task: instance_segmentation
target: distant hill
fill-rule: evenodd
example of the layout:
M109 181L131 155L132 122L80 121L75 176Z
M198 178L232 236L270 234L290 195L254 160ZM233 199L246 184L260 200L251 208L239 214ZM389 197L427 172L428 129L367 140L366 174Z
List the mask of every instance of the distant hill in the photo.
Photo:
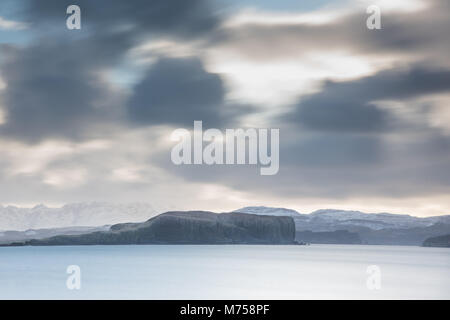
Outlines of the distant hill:
M361 238L363 243L369 244L388 245L414 245L421 246L424 240L428 238L448 233L450 233L450 224L438 223L426 227L404 228L388 228L379 230L375 230L367 228L357 227L348 227L347 230L358 233Z
M296 227L298 241L305 241L313 243L338 243L345 244L353 241L357 241L356 238L350 240L337 231L342 230L346 230L352 234L357 235L363 244L404 245L421 245L425 239L435 236L450 233L450 215L427 217L424 218L401 214L381 213L366 213L358 211L351 211L331 209L324 209L315 211L309 214L301 214L296 211L282 208L260 207L245 207L235 211L260 215L291 216L294 220ZM307 236L312 237L310 241L303 239Z
M445 235L434 237L427 238L423 243L423 246L428 247L449 247L450 249L450 234L446 234L448 235Z
M427 227L437 223L441 223L450 224L450 215L447 215L422 218L404 214L380 213L367 213L356 211L329 209L321 209L308 214L301 214L294 210L289 209L258 206L246 207L233 211L252 214L281 216L282 215L292 216L296 221L297 230L326 231L332 231L340 229L344 229L348 226L355 226L366 227L375 230L379 230L389 228L404 228Z
M84 234L92 232L101 231L105 231L109 230L110 226L106 225L105 226L95 227L68 227L60 228L38 229L31 229L24 231L0 231L0 243L9 243L19 241L29 240L34 239L40 239L47 238L60 235L73 235Z
M57 236L45 239L35 239L13 244L14 245L95 245L140 244L295 244L295 227L293 219L289 217L259 216L239 213L225 213L219 214L201 211L190 211L188 212L169 212L161 214L142 223L128 223L113 225L109 231L88 233L81 235L67 235Z
M345 230L338 230L334 231L322 232L302 231L296 232L296 237L297 241L315 244L361 244L362 242L358 233L352 232Z
M78 203L68 204L58 208L52 208L44 205L40 205L30 208L23 208L12 206L0 206L0 231L14 230L17 231L23 231L31 229L42 229L87 226L96 226L108 225L125 222L142 222L162 212L168 211L168 208L144 203L114 204L101 202L88 202L84 203Z

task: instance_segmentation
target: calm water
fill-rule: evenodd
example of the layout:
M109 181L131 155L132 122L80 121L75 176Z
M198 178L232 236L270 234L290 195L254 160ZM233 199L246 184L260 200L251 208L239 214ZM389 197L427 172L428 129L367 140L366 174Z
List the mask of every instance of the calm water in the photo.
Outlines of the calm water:
M309 246L82 246L60 247L22 247L0 248L0 298L5 299L173 299L312 299L316 298L399 299L405 298L420 299L450 299L450 249L395 246L313 245ZM67 265L78 265L81 269L81 290L70 290L66 288ZM377 265L381 272L381 288L377 290L368 290L366 283L368 276L366 270L369 265Z

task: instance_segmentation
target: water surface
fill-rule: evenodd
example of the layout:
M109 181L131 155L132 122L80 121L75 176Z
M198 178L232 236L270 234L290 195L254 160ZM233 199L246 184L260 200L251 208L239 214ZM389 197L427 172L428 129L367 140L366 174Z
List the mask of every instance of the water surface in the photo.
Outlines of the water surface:
M450 299L450 249L400 246L326 245L296 246L270 246L222 245L218 246L162 245L124 246L73 246L51 247L0 247L0 299L317 299ZM78 265L81 270L81 290L69 290L66 285L67 275L66 270L68 265ZM380 289L369 290L366 284L368 276L367 267L371 265L379 266L381 273Z

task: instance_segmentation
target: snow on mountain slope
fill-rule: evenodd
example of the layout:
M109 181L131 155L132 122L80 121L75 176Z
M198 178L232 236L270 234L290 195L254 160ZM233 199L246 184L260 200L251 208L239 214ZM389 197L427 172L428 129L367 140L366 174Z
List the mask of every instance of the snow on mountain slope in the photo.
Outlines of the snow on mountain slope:
M309 214L299 214L297 211L289 209L265 207L248 207L236 210L236 212L265 215L283 215L292 216L296 223L297 229L301 229L319 231L326 231L340 229L350 226L365 227L376 230L386 229L390 228L395 229L422 227L427 227L437 223L445 223L450 224L450 215L421 218L402 214L378 213L366 213L358 211L353 211L330 209L323 209L315 211Z
M4 207L0 205L0 230L11 230L22 231L33 229L58 228L84 226L100 226L128 222L142 222L156 215L171 210L167 207L155 206L144 203L122 204L114 204L98 202L68 204L59 208L52 208L41 205L30 208L22 208L11 206ZM437 223L444 223L450 225L450 215L422 218L406 215L383 213L367 213L356 211L350 211L330 209L317 210L309 214L301 214L295 210L283 208L275 208L260 206L252 206L234 210L237 212L262 215L289 216L293 217L298 230L325 231L344 229L351 227L366 227L374 230L411 228L432 226Z
M396 228L404 228L425 227L430 226L438 222L444 222L448 216L441 216L422 218L404 214L378 213L366 213L358 211L352 211L329 209L322 209L313 212L309 215L317 219L321 219L327 222L365 226L373 229Z
M88 203L80 203L68 204L59 208L50 208L43 205L39 205L32 208L19 208L14 206L0 207L0 230L13 230L22 231L30 229L57 228L80 226L98 226L126 222L142 222L162 212L167 211L166 208L158 208L149 204L142 203L122 204L114 204L98 202L90 202Z

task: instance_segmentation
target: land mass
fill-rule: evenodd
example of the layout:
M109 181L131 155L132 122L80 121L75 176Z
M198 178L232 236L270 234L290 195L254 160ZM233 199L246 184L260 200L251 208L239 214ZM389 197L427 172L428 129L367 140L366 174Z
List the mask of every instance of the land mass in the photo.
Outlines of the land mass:
M15 242L20 242L28 240L49 238L51 237L63 235L77 235L95 232L100 231L107 231L110 229L110 225L103 225L105 226L93 227L75 227L53 228L34 229L30 229L23 231L16 231L12 230L8 231L0 231L0 244Z
M421 246L425 239L450 233L450 215L446 215L430 217L418 217L402 214L378 213L367 213L356 211L352 211L329 209L318 210L308 214L302 214L292 209L264 207L247 207L239 209L233 212L239 212L262 215L289 216L293 218L296 226L297 241L302 241L314 244L330 243L337 244L356 244L387 245L410 245Z
M66 245L109 245L132 244L295 244L295 225L292 217L282 216L281 217L256 215L241 213L223 213L219 214L203 211L193 211L183 212L175 211L161 214L141 223L129 223L115 224L107 231L100 231L77 235L63 235L42 239L34 239L21 242L11 243L7 246L20 246L24 245L39 246Z
M308 230L306 231L296 231L296 239L302 242L320 244L361 244L362 242L360 237L358 233L350 232L346 230L341 230L321 232L313 232Z
M190 220L183 225L194 225L203 230L203 224L212 224L229 231L232 224L240 233L232 237L227 234L214 234L214 237L203 235L188 235L194 231L177 225L178 238L172 235L162 235L158 233L160 229L150 223L148 219L154 217L162 211L148 204L111 204L94 202L90 203L69 204L59 208L49 208L42 205L31 208L0 207L0 240L0 244L10 244L14 242L18 245L30 244L43 245L44 242L95 243L100 240L104 243L127 243L129 236L134 241L151 241L151 243L255 243L277 243L268 241L266 235L250 240L241 237L242 233L253 232L253 227L243 228L234 222L227 222L225 218L229 214L220 215L210 212L194 211L188 212L174 211L168 212L158 219L169 220L169 215ZM245 214L254 216L253 218L247 217L246 221L265 221L261 216L293 218L296 234L295 241L315 244L361 244L384 245L423 245L426 239L450 234L450 215L426 217L417 217L404 214L376 213L331 209L322 209L304 215L292 209L257 206L255 207L245 207L232 212L240 215ZM208 213L214 215L208 218L198 218L202 215L208 217ZM120 228L131 228L127 234ZM151 232L143 236L142 232ZM169 230L175 230L173 225Z
M434 237L427 238L423 243L423 246L428 247L450 247L450 234L446 234L448 235L445 235Z

